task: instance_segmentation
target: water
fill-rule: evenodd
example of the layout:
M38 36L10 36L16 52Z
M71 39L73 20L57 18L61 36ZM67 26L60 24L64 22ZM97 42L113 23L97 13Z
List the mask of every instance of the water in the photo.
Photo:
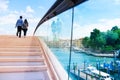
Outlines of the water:
M78 53L72 52L72 53L71 57L72 55L71 60L71 68L73 63L78 63L76 64L80 67L84 65L84 61L86 64L87 65L91 65L95 66L98 61L100 61L101 65L104 61L109 63L114 60L113 59L113 58L99 57L97 57L85 54L86 53ZM67 70L67 66L69 63L69 52L70 54L69 49L57 48L51 48L52 51L57 58L60 62L64 68L66 70ZM71 78L74 80L78 80L73 76L71 74Z

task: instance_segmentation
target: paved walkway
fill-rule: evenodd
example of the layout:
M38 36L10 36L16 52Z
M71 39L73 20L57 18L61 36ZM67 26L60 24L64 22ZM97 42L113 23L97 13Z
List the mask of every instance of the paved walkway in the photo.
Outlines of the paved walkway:
M52 67L50 62L46 55L40 42L37 37L33 36L24 38L19 38L15 36L10 36L4 35L6 36L0 36L0 80L58 80L58 77L57 77L53 67Z

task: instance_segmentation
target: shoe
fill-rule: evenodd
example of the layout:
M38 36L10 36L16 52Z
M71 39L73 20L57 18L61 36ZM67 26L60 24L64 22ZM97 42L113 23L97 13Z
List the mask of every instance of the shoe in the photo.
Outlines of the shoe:
M18 33L16 33L16 36L18 36Z

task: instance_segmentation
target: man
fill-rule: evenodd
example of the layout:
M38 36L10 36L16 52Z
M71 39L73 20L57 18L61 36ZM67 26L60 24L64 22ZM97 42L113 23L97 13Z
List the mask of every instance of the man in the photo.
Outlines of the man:
M20 37L18 38L21 38L21 32L23 24L22 16L19 17L21 18L17 20L15 28L16 27L17 27L17 31L16 35Z

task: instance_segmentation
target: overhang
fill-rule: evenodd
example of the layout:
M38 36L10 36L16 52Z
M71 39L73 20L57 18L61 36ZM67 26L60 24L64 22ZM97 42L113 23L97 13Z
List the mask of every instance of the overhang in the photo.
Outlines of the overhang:
M34 35L36 31L41 24L50 19L54 17L67 10L80 4L88 0L57 0L53 5L44 16L39 22L34 31Z

